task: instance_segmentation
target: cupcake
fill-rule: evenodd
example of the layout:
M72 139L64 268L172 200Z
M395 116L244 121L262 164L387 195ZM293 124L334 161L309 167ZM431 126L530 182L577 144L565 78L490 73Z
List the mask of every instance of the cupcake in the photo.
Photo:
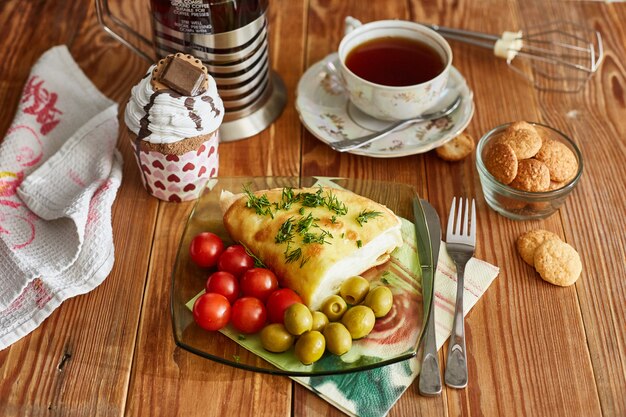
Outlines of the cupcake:
M139 83L133 87L130 98L125 110L125 123L130 132L131 141L144 186L151 195L166 201L183 201L196 199L208 179L218 175L218 131L224 115L223 103L218 94L216 83L200 60L188 55L178 53L166 57L151 67Z

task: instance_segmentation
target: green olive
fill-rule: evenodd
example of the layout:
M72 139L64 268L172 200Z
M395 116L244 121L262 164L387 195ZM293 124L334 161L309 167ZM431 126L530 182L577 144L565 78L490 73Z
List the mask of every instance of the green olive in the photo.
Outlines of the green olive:
M319 311L316 311L312 313L312 317L313 321L312 328L311 330L322 332L326 326L329 322L329 321L325 314Z
M323 333L325 338L328 351L336 355L342 355L350 350L352 346L352 338L350 333L344 325L335 321L326 326Z
M347 309L347 305L345 300L338 295L333 295L326 299L322 306L321 310L327 317L331 321L339 321Z
M279 323L275 323L266 326L262 329L260 337L263 348L268 351L278 353L284 352L290 348L294 341L294 336L287 331L283 324Z
M349 278L341 285L340 292L341 297L349 304L354 305L361 303L368 293L370 289L370 285L368 281L364 278L360 276L354 276Z
M393 303L393 296L391 291L388 287L384 286L379 286L370 290L363 303L372 309L376 318L381 318L388 314L392 307Z
M342 321L352 337L352 339L359 339L368 335L374 327L375 321L375 315L371 308L363 305L351 307L344 315Z
M312 315L309 309L303 304L299 303L295 303L288 307L284 314L284 325L288 332L295 336L298 336L306 332L311 330L313 322Z
M324 337L319 331L308 331L301 336L297 341L295 347L295 355L303 364L308 365L315 362L321 358L325 350L326 345Z

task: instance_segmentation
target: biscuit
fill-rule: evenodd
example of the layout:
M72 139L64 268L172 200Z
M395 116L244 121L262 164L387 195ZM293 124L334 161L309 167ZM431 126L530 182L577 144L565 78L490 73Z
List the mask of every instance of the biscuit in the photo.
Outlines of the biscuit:
M171 89L171 88L160 80L160 76L167 65L169 60L173 59L175 57L185 61L194 66L202 70L205 74L209 74L207 69L200 60L189 54L176 53L159 60L153 70L151 78L151 85L154 91ZM209 78L205 76L205 78L200 87L200 92L205 92L208 88L209 82Z
M510 212L514 213L521 214L521 210L525 208L527 204L525 200L512 197L508 197L498 193L494 193L494 198L497 202L500 207Z
M516 247L518 252L524 261L529 265L534 266L534 257L536 249L545 242L549 240L560 240L559 236L552 232L541 229L536 229L524 233L517 238L516 243Z
M505 143L494 143L487 152L484 158L485 167L493 175L495 179L504 184L510 184L517 175L518 169L518 161L515 153L512 147Z
M548 240L539 246L536 250L534 256L534 264L537 271L543 280L558 286L568 286L574 284L580 276L582 271L582 265L580 257L576 250L568 244L559 240Z
M559 182L551 180L548 189L549 191L556 190L562 188L566 185L566 182Z
M435 149L438 156L444 160L451 162L459 161L467 157L475 148L475 139L467 133L463 132L441 146Z
M512 131L519 130L536 130L533 125L525 121L515 121L517 122L512 122L508 127L507 129Z
M546 164L550 172L550 177L552 181L561 182L573 177L576 173L578 169L578 162L573 152L563 143L553 140L545 140L535 156L536 159L541 161Z
M505 143L511 146L515 152L518 160L533 158L542 146L542 138L533 126L525 122L517 122L507 128L503 134L498 138L496 140L497 143Z
M542 201L540 202L532 202L528 203L527 208L529 212L533 215L540 215L550 213L554 210L553 209L550 201Z
M517 176L515 178L509 185L514 188L525 191L536 192L547 191L550 185L550 172L547 166L542 162L535 159L525 159L518 162Z

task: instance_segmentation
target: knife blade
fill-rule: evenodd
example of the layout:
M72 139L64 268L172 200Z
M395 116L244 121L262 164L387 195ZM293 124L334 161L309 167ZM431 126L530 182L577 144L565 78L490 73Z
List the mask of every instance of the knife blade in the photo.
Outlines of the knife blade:
M434 297L424 304L429 306L430 310L427 321L423 352L422 365L420 373L418 387L421 395L430 396L440 395L442 389L442 385L436 343L434 296L434 290L430 288L423 288L423 293ZM425 200L420 201L423 208L427 225L432 257L430 258L431 262L426 266L427 271L422 272L430 274L431 278L430 283L434 288L434 280L436 272L441 241L441 229L439 217L434 207Z

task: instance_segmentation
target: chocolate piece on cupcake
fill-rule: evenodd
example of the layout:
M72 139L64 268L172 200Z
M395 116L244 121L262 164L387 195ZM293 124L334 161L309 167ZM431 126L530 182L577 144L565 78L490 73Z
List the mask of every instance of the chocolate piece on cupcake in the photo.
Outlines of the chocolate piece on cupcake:
M144 78L132 89L130 98L125 110L125 122L130 132L131 140L146 189L155 197L168 201L181 201L195 199L209 178L217 175L218 165L218 131L224 115L223 103L218 94L216 83L200 60L190 55L179 53L164 58L150 68Z

